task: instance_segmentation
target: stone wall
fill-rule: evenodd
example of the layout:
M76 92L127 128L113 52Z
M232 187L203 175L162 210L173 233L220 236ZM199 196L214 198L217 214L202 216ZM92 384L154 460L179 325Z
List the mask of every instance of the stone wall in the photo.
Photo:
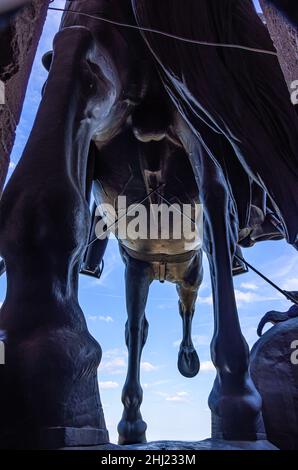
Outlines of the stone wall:
M1 192L7 173L9 162L9 158L15 138L15 133L20 117L27 86L33 62L38 44L46 17L49 0L34 0L12 19L9 26L5 30L0 32L0 79L5 85L5 105L0 107L0 192Z
M267 0L260 0L261 7L262 7L268 28L278 53L280 64L284 74L287 83L290 91L290 85L293 81L298 80L298 32L276 8L267 2Z

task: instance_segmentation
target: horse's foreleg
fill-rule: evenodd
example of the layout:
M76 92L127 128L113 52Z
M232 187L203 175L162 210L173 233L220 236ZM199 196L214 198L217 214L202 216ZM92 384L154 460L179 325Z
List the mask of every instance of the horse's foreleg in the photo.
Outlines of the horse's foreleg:
M208 237L208 252L213 288L215 328L211 348L211 354L212 360L217 370L217 376L208 402L212 412L212 435L216 438L223 438L229 440L251 440L264 439L265 435L261 411L261 399L250 377L248 369L249 353L248 346L242 334L239 322L235 298L232 275L232 257L235 252L237 239L237 227L233 227L229 215L229 198L225 187L220 182L220 178L214 178L213 174L206 172L205 176L212 186L205 188L204 209L206 218L205 227Z
M238 220L232 216L235 211L224 175L186 125L177 120L177 128L190 159L199 189L204 211L204 243L209 261L213 292L214 314L214 334L211 345L211 357L217 371L217 375L208 401L212 412L212 437L230 440L256 440L265 438L264 426L261 411L262 403L261 398L250 377L248 364L249 360L249 348L242 334L238 316L233 283L232 270L232 261L235 254L238 238ZM220 147L214 135L202 125L202 132L204 140L216 151L220 151Z
M1 421L0 426L1 446L60 447L79 445L94 445L107 442L108 438L98 392L97 369L101 356L101 349L89 332L77 298L79 265L88 235L90 219L88 205L86 201L86 172L89 146L93 131L94 119L92 101L101 90L104 99L104 82L98 79L90 60L94 46L93 38L87 28L75 27L62 30L55 38L53 63L35 123L21 160L7 186L0 203L0 250L7 267L7 293L0 317L0 329L4 331L6 339L6 366L1 368L0 409Z
M185 276L183 281L177 283L177 290L179 297L179 312L182 319L183 332L183 336L178 356L178 369L182 375L188 378L192 378L198 374L200 367L200 363L199 358L192 341L192 323L195 310L195 306L199 287L202 281L203 274L202 265L202 254L200 250L194 259L188 272Z
M141 354L148 335L148 323L145 314L145 310L149 288L152 279L152 275L149 264L133 259L125 254L124 257L126 265L125 281L126 283L126 299L128 319L126 325L125 336L128 349L128 368L126 381L122 393L122 400L124 407L122 418L118 426L119 440L119 444L128 444L145 442L146 438L145 434L147 426L143 420L140 411L140 407L142 402L143 394L140 382L140 368Z

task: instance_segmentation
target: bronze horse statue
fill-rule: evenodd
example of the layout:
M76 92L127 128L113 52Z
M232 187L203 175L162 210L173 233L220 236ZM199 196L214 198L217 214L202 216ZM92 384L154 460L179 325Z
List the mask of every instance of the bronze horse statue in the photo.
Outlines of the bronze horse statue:
M116 195L125 194L135 202L159 188L151 197L171 200L172 194L182 204L190 199L202 203L204 212L204 248L208 256L212 279L215 323L210 355L218 373L209 400L212 416L212 436L229 440L257 441L265 439L261 399L249 375L249 350L241 331L237 311L232 277L237 245L249 246L258 240L284 237L297 249L298 123L268 32L258 17L250 0L162 0L90 0L67 2L60 30L55 38L53 56L48 58L49 75L34 126L23 154L0 202L0 252L7 266L7 295L1 311L0 326L6 338L6 367L0 370L0 377L4 384L0 391L0 436L7 445L57 447L105 443L108 439L97 387L96 371L101 357L100 347L90 335L77 299L78 277L90 230L89 195L93 184L96 202L114 201ZM121 443L144 441L146 425L140 414L142 392L139 381L139 363L148 328L145 309L150 282L161 276L177 283L184 333L178 366L184 375L193 376L199 369L199 360L191 342L190 330L195 300L202 276L200 248L198 244L185 252L175 239L161 247L160 243L119 243L126 268L128 321L126 327L126 340L129 350L128 378L123 391L124 414L118 428ZM97 15L110 21L98 21Z
M183 323L183 336L178 359L178 368L185 377L194 377L199 371L200 363L191 338L191 325L194 313L198 290L203 277L202 262L202 252L198 233L194 232L192 240L184 230L178 239L174 234L173 226L177 218L169 219L169 238L159 237L161 229L160 219L156 213L157 238L151 236L154 222L148 220L148 237L137 238L129 234L123 239L119 239L120 252L125 265L126 300L128 319L126 324L125 337L128 350L128 366L127 377L122 394L124 410L122 419L118 427L120 443L125 444L145 441L146 423L141 419L140 408L142 400L142 390L140 382L140 366L142 349L146 341L148 332L148 322L145 316L145 309L150 285L153 280L168 281L176 284L179 301L179 310ZM150 73L147 84L147 96L132 112L130 117L110 143L103 145L95 139L94 160L94 195L98 206L110 204L117 212L117 216L121 219L121 213L117 205L118 195L125 196L128 207L138 206L139 202L145 200L144 207L149 215L153 207L162 208L165 201L177 211L188 203L194 218L194 205L199 203L197 187L189 161L181 145L176 144L174 138L170 138L172 115L169 104L157 86L155 96L152 89L154 84L158 84L158 75ZM98 240L90 248L103 254L100 248L102 241ZM99 264L101 259L88 252L88 260L96 260ZM134 218L128 209L127 226ZM90 270L90 264L85 263L85 269ZM112 230L117 236L117 230Z

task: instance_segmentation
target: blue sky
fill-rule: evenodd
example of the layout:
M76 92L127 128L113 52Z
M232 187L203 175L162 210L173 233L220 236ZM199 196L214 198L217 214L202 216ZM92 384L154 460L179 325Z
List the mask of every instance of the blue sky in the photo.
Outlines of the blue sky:
M174 285L154 283L151 288L147 308L147 316L150 325L148 341L144 349L142 361L142 383L144 390L143 416L148 424L148 440L165 439L198 440L210 436L210 413L206 402L214 379L214 369L210 361L209 347L213 326L210 281L207 263L204 259L205 273L204 280L197 305L193 331L195 341L201 361L201 371L195 379L186 379L178 373L176 365L179 341L181 337L181 324L177 306L177 296ZM124 268L118 252L118 246L116 240L110 240L105 258L105 270L100 281L81 276L79 293L81 305L86 316L90 331L103 347L103 358L99 371L100 391L111 439L114 443L117 438L116 428L122 412L121 389L125 379L127 356L124 340L124 328L126 317L124 290ZM265 312L272 309L287 309L290 304L254 274L249 273L234 279L240 318L244 334L251 346L257 340L256 329L258 322ZM46 78L46 74L41 65L41 56L51 48L52 39L59 26L59 13L49 12L43 35L38 50L12 155L12 161L9 172L10 176L19 159L29 134L40 99L42 85ZM298 289L297 254L285 242L266 242L243 252L247 260L284 288ZM5 298L6 280L4 275L0 280L0 301ZM53 5L62 6L64 2L56 0Z

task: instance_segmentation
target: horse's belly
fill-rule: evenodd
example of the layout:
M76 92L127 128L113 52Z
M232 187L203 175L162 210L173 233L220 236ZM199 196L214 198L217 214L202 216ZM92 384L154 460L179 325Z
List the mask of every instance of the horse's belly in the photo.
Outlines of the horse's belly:
M201 243L198 235L192 241L188 241L184 239L176 240L171 239L167 240L154 240L146 239L148 240L139 239L135 240L126 238L119 240L121 244L130 249L139 253L160 255L158 254L174 255L183 253L189 251L193 251L197 250L201 247Z
M168 219L168 215L159 219L151 216L150 205L143 206L142 215L138 214L134 216L130 215L131 207L116 212L115 205L106 199L106 204L104 208L104 221L109 229L123 246L140 254L142 253L156 255L160 254L171 255L175 255L191 251L196 251L202 247L203 231L203 222L202 211L192 211L192 215L197 214L191 220L187 219L181 214L180 220ZM197 223L192 223L194 218ZM138 205L135 206L140 209Z

